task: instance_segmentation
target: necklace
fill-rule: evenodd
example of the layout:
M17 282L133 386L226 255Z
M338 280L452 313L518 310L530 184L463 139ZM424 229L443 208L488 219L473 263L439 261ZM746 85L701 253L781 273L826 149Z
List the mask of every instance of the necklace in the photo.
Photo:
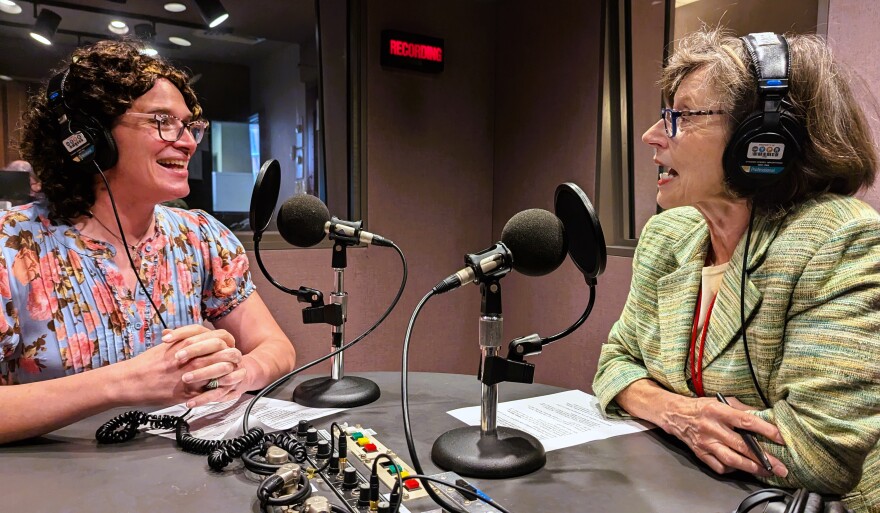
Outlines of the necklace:
M116 232L112 230L108 227L96 216L89 210L89 213L96 222L101 226L116 239L128 247L130 251L136 252L140 241L134 245L127 244Z

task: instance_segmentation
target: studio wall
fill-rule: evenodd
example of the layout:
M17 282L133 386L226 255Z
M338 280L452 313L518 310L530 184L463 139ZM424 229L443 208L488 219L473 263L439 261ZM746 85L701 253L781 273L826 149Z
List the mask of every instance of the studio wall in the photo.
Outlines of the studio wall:
M595 200L596 133L601 75L599 0L541 3L531 0L418 2L371 0L368 5L367 120L367 208L371 230L398 242L410 265L408 287L399 305L384 325L346 356L346 370L399 370L403 334L416 302L439 280L463 266L463 254L479 250L499 239L502 227L514 213L527 208L553 209L553 190L562 182L575 181ZM609 257L605 273L599 277L596 306L589 320L577 332L530 359L537 367L537 381L590 391L600 347L623 308L631 277L631 258ZM479 292L475 286L434 298L420 316L413 337L412 369L474 375L479 361L478 338ZM513 273L503 281L505 340L535 332L548 336L570 325L584 309L589 294L580 274L568 260L556 273L534 279ZM350 293L347 341L352 339L381 315L399 284L400 266L392 250L371 247L350 250L345 288ZM834 0L829 7L829 40L837 55L856 67L867 83L878 83L880 70L869 58L878 44L873 34L880 19L880 8L854 0ZM448 60L443 74L430 75L383 69L378 63L380 30L395 29L444 38ZM329 326L302 325L297 302L269 286L258 271L254 274L262 295L286 332L294 339L302 364L326 353L330 344ZM283 283L293 286L304 284L329 292L333 286L329 249L294 249L266 252L263 259ZM880 194L876 186L865 198L880 209ZM315 371L329 372L329 363Z

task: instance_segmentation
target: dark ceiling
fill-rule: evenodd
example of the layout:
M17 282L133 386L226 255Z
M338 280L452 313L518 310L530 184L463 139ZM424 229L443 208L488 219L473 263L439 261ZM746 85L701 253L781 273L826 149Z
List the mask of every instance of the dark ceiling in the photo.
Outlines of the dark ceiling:
M174 60L231 63L245 65L285 44L312 42L315 36L315 21L314 0L220 0L230 15L226 21L214 29L209 29L193 0L176 0L188 8L182 13L167 12L163 7L167 0L50 0L35 2L15 0L22 10L19 14L0 13L0 74L19 79L37 80L43 78L79 45L105 38L119 37L108 30L109 21L122 20L131 27L144 23L155 23L154 45L161 55ZM62 18L52 46L44 46L31 39L28 28L35 23L35 14L44 8L52 10ZM169 43L169 36L181 37L191 41L192 47L182 47Z

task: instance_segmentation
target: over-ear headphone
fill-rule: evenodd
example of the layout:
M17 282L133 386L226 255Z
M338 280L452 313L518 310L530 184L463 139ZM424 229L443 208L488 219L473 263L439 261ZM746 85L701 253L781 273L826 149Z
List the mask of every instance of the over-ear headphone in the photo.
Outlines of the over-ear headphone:
M64 96L64 86L70 70L69 68L50 79L47 88L47 104L56 116L60 138L68 163L79 169L93 171L96 164L102 172L113 167L118 159L118 153L115 141L111 133L94 117L85 113L71 110L66 103Z
M789 73L790 65L788 43L784 37L773 33L752 33L742 37L753 63L760 101L758 109L747 116L736 128L724 151L723 162L726 177L735 192L747 197L758 190L777 181L790 171L793 163L800 157L806 133L802 124L790 110L790 104L786 98L789 90Z
M781 489L769 488L754 492L744 499L736 509L734 513L852 513L839 501L825 501L821 495L811 492L804 488L799 489L792 494Z

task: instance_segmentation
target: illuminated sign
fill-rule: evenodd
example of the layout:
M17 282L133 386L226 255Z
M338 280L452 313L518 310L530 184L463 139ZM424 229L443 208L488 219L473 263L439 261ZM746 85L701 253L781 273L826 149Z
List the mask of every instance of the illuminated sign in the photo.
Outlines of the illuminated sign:
M382 66L434 73L443 72L445 59L443 39L383 29L381 37L381 52L380 61Z

